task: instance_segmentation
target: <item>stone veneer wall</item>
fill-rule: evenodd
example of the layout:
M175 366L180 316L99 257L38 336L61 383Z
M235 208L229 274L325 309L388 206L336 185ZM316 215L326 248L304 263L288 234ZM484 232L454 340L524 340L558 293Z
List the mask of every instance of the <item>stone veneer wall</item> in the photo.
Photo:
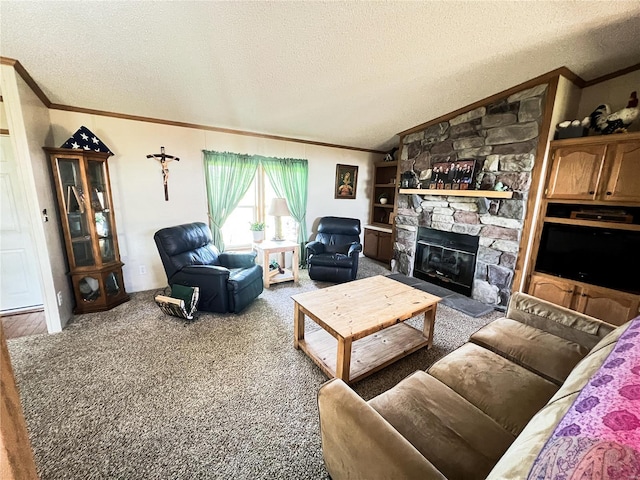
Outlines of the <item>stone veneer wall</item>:
M439 162L474 159L476 163L475 188L482 190L492 190L499 181L514 192L512 199L495 199L448 196L444 189L441 196L399 195L396 221L396 239L392 264L393 271L411 275L413 271L417 231L419 226L466 234L480 237L472 297L484 303L505 308L509 300L525 215L526 202L543 118L547 85L543 84L514 94L406 136L402 139L399 172L413 169L428 184L426 175L433 164Z

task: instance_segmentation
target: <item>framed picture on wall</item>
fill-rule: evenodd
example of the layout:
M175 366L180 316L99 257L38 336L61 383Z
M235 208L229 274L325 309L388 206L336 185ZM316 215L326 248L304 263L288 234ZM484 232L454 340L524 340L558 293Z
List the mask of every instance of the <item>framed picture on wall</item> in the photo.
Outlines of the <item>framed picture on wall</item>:
M460 160L462 161L439 163L434 163L431 178L429 184L429 189L462 190L473 189L474 184L475 164L475 160Z
M355 199L356 197L357 176L358 170L358 166L354 166L337 164L336 169L335 194L335 199Z

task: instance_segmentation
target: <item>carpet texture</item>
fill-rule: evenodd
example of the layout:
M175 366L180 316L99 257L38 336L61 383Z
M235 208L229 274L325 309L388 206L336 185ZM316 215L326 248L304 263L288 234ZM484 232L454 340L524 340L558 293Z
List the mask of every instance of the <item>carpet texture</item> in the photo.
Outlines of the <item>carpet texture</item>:
M154 291L133 293L130 301L107 312L76 316L61 334L17 338L8 343L38 469L41 479L327 479L322 460L316 392L327 379L305 354L293 348L293 295L330 285L309 280L306 269L301 271L299 284L283 283L270 287L240 315L200 313L193 323L165 316L153 302ZM444 306L438 306L433 349L419 351L354 385L354 390L367 400L391 387L415 370L423 369L466 341L472 332L500 315L497 311L481 318L472 318ZM390 273L383 265L363 257L358 277ZM409 321L420 326L422 320L413 319Z

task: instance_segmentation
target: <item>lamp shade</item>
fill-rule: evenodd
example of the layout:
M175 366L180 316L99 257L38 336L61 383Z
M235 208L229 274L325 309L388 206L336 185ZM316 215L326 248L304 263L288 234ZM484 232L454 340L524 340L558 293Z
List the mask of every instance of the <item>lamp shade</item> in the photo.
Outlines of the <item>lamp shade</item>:
M273 216L290 216L290 212L287 205L285 198L273 198L268 211L267 214Z

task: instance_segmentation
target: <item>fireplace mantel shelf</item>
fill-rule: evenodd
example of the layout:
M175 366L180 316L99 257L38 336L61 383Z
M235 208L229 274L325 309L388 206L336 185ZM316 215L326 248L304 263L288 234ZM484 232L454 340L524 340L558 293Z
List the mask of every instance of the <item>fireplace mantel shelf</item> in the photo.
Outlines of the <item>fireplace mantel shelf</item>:
M474 190L454 190L432 189L399 189L399 194L413 194L431 196L449 196L472 197L494 198L505 199L509 199L513 197L513 191Z

